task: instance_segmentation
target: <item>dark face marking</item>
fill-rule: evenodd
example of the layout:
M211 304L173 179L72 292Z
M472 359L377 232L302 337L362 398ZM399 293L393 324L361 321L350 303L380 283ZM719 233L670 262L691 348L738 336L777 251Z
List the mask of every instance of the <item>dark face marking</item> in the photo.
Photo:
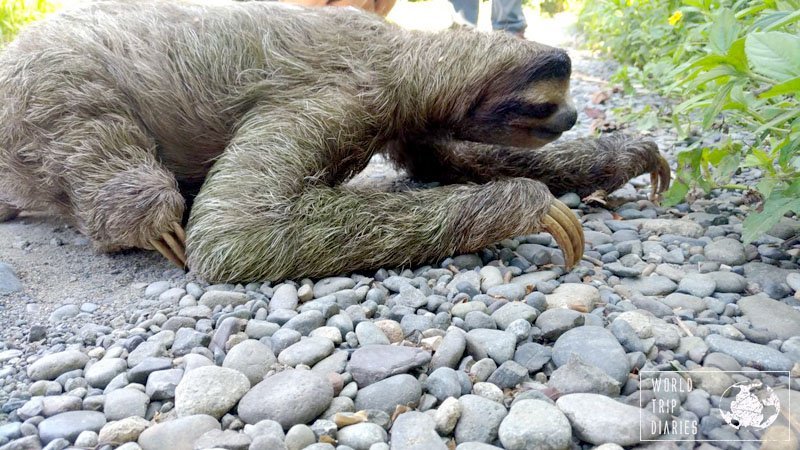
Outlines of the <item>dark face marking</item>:
M544 103L530 103L526 101L518 99L511 99L503 102L495 107L489 115L499 121L504 121L516 117L522 116L535 119L544 119L552 115L558 108L557 104L548 102Z
M571 75L571 60L565 51L559 49L555 49L543 54L537 55L533 63L526 68L523 80L527 83L556 79L568 79Z

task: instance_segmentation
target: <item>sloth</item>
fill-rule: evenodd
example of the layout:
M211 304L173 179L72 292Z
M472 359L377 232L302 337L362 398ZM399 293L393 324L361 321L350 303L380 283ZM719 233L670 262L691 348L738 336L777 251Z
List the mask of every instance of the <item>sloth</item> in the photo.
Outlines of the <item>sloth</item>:
M249 2L208 5L173 2L108 2L57 14L24 30L0 55L0 219L11 219L24 209L45 210L67 217L101 252L137 248L155 249L177 265L189 267L210 281L255 281L324 276L354 271L434 262L454 254L473 252L506 238L542 231L551 232L571 268L584 253L583 233L575 214L554 197L570 191L585 195L599 189L613 191L633 177L650 172L655 195L669 186L669 167L653 142L626 135L552 142L575 124L577 112L569 99L570 57L562 50L508 36L457 29L436 33L408 31L353 8L306 8L273 2ZM437 186L396 192L345 184L381 152L414 178Z

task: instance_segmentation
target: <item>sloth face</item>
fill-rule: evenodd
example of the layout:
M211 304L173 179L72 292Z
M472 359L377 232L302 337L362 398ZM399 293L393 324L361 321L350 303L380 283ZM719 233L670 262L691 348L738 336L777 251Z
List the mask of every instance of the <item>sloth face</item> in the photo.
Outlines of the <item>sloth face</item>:
M571 73L571 61L564 51L541 46L546 49L537 54L523 69L510 71L499 76L490 81L484 92L461 125L456 127L456 138L487 143L532 148L540 147L560 137L562 133L573 127L577 119L577 112L569 96L569 77Z

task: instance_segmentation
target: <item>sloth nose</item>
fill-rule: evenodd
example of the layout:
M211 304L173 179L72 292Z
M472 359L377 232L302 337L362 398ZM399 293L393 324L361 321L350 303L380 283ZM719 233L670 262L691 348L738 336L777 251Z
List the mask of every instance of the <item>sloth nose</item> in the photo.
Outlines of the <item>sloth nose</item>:
M572 128L575 124L577 120L577 112L575 108L570 106L571 107L562 108L547 121L549 129L554 132L563 132Z

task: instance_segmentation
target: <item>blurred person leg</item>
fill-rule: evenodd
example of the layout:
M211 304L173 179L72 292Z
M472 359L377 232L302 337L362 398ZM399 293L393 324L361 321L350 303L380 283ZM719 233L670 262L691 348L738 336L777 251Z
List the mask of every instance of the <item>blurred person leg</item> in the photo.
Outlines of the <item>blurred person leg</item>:
M454 22L460 25L466 25L476 27L477 25L479 9L479 4L480 0L449 0L455 9Z
M492 5L491 16L492 26L494 30L502 30L518 36L524 39L524 34L527 24L522 9L521 0L491 0Z

